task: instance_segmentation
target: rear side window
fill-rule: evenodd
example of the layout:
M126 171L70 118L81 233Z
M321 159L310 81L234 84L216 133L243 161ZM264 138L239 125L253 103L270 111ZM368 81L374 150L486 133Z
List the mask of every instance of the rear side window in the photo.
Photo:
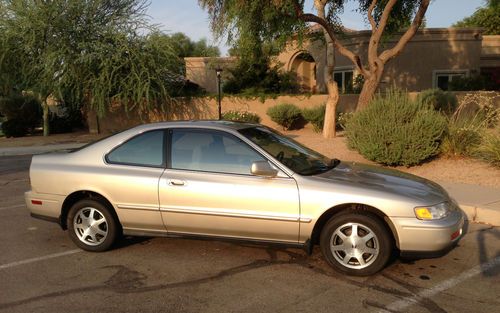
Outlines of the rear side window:
M108 163L142 166L157 167L161 167L165 164L164 159L164 130L156 130L141 134L129 140L113 150L105 157Z

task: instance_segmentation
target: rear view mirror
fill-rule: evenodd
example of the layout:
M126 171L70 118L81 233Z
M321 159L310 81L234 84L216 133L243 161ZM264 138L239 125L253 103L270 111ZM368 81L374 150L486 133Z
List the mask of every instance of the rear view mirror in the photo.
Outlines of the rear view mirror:
M251 172L253 175L266 177L273 178L271 177L276 177L278 173L278 171L271 166L268 161L257 161L252 163L251 168Z

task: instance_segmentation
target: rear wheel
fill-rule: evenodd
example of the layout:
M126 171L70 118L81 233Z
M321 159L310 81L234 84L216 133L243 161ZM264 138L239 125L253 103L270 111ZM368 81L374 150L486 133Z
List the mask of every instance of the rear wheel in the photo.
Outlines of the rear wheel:
M334 216L328 221L322 231L320 239L320 248L325 258L332 267L337 270L348 275L363 276L371 275L381 270L386 264L391 254L393 247L391 238L387 230L379 218L371 214L347 213Z
M108 207L100 202L92 199L85 199L77 202L69 209L67 220L68 229L70 237L77 246L88 251L105 251L109 249L116 240L118 232L118 223Z

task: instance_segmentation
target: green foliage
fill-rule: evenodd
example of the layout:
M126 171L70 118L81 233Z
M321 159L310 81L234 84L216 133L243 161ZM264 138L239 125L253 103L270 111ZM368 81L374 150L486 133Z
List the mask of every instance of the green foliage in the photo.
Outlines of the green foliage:
M326 106L327 105L323 104L310 108L305 108L302 110L302 114L305 120L313 125L313 128L315 132L321 132L323 129L324 122L325 116L325 110Z
M6 121L2 123L1 128L3 133L7 138L12 137L21 137L25 136L28 132L28 127L24 124L22 120L12 119Z
M223 120L235 121L242 122L255 123L259 123L261 122L261 118L255 113L246 111L228 110L230 111L223 112L222 117Z
M291 72L284 72L280 71L278 66L273 67L269 67L269 59L266 57L255 63L254 63L249 59L240 59L237 65L233 68L228 70L231 74L230 78L224 82L223 89L223 93L233 94L248 93L250 92L256 94L262 93L266 94L279 93L285 93L290 94L298 92L298 85L295 74Z
M493 165L493 166L500 167L500 124L497 128L490 133L486 133L484 134L481 142L473 152L473 156L477 158L481 159Z
M446 129L446 120L443 115L429 107L423 105L417 101L412 101L405 92L391 89L386 95L378 95L367 108L354 114L346 122L346 133L349 146L355 149L368 159L383 164L412 166L420 163L439 153L439 147Z
M487 105L479 107L470 106L468 101L463 101L451 117L448 118L448 132L443 140L441 149L444 155L449 157L466 156L473 156L474 152L481 144L489 126L497 123L496 119L498 115L498 109L493 110Z
M484 28L484 35L500 35L500 5L498 0L489 0L486 7L480 8L473 13L470 17L467 17L453 25L455 27L480 27Z
M301 121L303 119L301 111L298 107L292 104L282 103L269 108L266 113L271 119L273 121L283 127L283 129L289 130L299 126L298 125Z
M12 0L2 2L4 15L0 21L0 39L9 45L8 49L0 50L0 72L8 74L10 85L2 88L6 90L29 90L39 95L44 100L51 95L64 101L63 95L71 95L73 101L77 106L86 103L103 115L110 104L119 102L129 109L133 108L146 109L152 106L168 103L171 93L182 87L182 64L169 40L159 40L159 32L149 24L145 12L147 4L146 0L118 0L112 1L92 0L88 1L72 0L37 1ZM12 60L16 60L16 66L9 65Z
M40 124L41 116L41 110L40 103L36 98L31 95L14 94L7 97L0 97L0 113L5 117L6 121L1 125L7 129L3 132L7 136L11 136L20 137L31 131Z
M437 88L435 89L430 89L424 90L420 92L416 100L424 105L428 105L432 106L436 110L442 112L447 115L451 115L456 109L458 105L458 101L456 97L453 93L449 92Z
M215 57L220 56L220 52L217 46L209 46L205 37L197 41L193 41L187 36L183 33L179 32L169 35L161 35L165 40L170 41L170 44L173 48L179 58L190 57Z

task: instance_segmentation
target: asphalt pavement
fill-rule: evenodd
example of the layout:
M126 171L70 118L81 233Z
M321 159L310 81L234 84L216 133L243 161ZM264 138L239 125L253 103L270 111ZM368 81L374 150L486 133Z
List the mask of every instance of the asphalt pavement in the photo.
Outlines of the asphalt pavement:
M23 202L23 192L29 188L28 171L30 156L0 157L0 287L0 312L441 312L497 312L500 304L500 228L482 224L470 223L458 246L442 258L413 260L394 259L384 271L371 277L359 278L344 276L333 271L323 260L317 247L310 257L303 250L263 245L250 245L219 241L160 238L129 237L121 240L116 248L104 253L89 253L77 249L58 225L31 218Z

